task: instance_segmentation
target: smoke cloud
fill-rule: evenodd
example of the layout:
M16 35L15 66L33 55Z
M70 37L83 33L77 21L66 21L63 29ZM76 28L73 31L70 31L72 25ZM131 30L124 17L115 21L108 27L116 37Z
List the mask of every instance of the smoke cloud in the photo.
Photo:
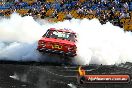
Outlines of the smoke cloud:
M131 48L132 42L132 33L130 32L124 32L124 30L116 26L114 26L110 23L109 22L103 25L101 25L97 19L90 20L86 19L75 19L69 20L71 21L66 20L62 22L52 23L50 23L45 20L36 20L36 21L30 16L20 17L17 13L13 13L10 18L4 18L0 19L0 59L3 60L8 60L25 61L29 60L30 61L38 61L39 58L43 58L41 54L36 51L37 43L37 42L46 31L49 28L65 28L70 29L74 31L78 34L78 40L77 44L78 52L77 50L78 56L74 58L73 57L73 62L79 64L90 64L88 63L95 64L112 64L126 62L126 61L131 62L132 60L132 56L131 51L132 53L132 46ZM46 58L44 55L43 57Z

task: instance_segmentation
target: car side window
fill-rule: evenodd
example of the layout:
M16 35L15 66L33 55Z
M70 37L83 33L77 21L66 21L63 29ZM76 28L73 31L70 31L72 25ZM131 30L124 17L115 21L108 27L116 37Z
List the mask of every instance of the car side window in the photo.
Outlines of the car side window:
M52 31L48 30L47 31L43 36L44 37L45 37L49 38L50 36L50 32Z

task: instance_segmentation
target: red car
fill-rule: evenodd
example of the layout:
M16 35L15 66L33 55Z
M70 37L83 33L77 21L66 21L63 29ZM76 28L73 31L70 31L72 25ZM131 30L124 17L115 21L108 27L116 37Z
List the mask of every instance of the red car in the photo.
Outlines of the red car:
M51 28L47 30L47 31L43 36L38 42L38 45L37 50L40 52L55 54L61 55L65 56L72 57L76 56L76 49L77 51L76 42L77 41L76 38L77 37L75 32L72 31L67 29L59 29Z

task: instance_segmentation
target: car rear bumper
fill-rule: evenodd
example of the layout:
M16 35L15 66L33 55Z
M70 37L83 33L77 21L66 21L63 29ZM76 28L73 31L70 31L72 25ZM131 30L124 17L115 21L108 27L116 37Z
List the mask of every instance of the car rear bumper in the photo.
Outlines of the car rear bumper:
M42 49L37 48L38 51L48 53L61 55L66 56L73 57L77 55L75 54L77 53L67 52L56 50L44 48L40 48Z

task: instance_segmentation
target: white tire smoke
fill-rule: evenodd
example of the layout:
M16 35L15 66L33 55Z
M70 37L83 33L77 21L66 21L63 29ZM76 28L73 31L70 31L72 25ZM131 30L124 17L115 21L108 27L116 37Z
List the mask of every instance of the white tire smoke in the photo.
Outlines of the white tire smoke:
M42 57L41 56L36 50L37 46L37 42L46 31L49 28L55 27L56 28L65 28L70 29L78 33L78 43L77 41L78 52L77 50L78 55L75 59L74 57L74 63L81 64L90 64L88 63L97 64L112 64L126 62L126 61L131 62L132 60L132 56L131 51L132 53L132 46L131 48L132 42L132 36L131 32L124 32L124 30L109 23L102 25L101 25L97 19L90 20L86 19L78 20L80 19L75 19L69 20L71 21L66 20L62 22L54 23L49 23L46 21L35 21L32 17L28 16L22 17L15 13L14 12L9 19L0 19L0 58L1 60L5 60L30 61L38 61L38 59Z

